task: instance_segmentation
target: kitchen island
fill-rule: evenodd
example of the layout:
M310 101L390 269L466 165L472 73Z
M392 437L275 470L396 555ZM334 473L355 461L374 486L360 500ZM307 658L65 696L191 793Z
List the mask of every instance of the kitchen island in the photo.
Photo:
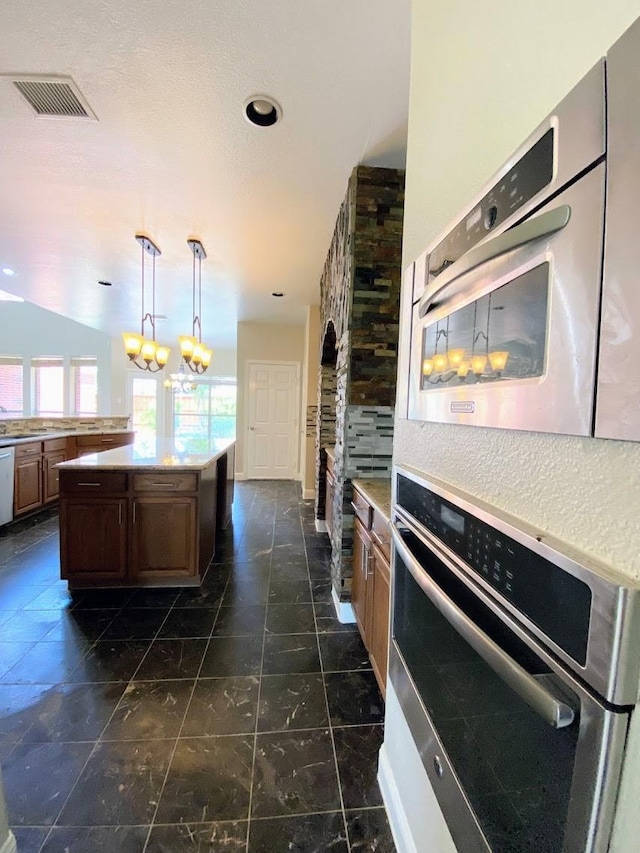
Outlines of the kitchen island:
M157 454L151 456L144 448L135 444L59 463L61 577L67 580L70 588L199 586L207 566L215 553L216 530L227 527L230 521L233 490L235 440L218 440L206 454L177 451L172 442L160 442Z

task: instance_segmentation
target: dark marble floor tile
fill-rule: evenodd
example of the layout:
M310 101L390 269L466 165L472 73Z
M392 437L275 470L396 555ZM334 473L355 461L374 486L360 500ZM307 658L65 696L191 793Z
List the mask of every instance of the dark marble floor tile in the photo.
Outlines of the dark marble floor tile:
M145 853L245 853L248 821L221 821L213 823L188 823L176 825L168 825L154 826L151 833Z
M250 733L255 732L256 710L258 695L259 679L253 675L244 677L212 678L198 678L180 737L205 736Z
M274 634L312 633L316 631L314 612L312 603L292 603L290 604L269 604L267 611L266 628L267 632Z
M66 610L62 613L62 617L52 629L45 635L44 640L70 643L78 645L85 644L91 644L98 640L120 611L115 609L95 610Z
M180 592L180 588L142 588L134 591L133 595L126 606L136 608L169 608L173 606Z
M270 582L308 581L309 576L305 557L290 560L274 561L271 568L270 575Z
M162 625L158 635L159 638L209 638L216 618L217 611L212 608L178 608L171 611Z
M4 642L1 649L2 653L0 657L0 678L10 671L14 665L22 659L33 648L35 644L31 642Z
M182 678L189 679L195 678L198 674L207 645L207 639L155 639L151 645L135 676L137 680L169 680Z
M345 808L361 808L382 805L382 800L377 780L377 769L378 753L383 741L383 728L380 724L371 726L356 726L344 728L334 728L333 731L342 793Z
M263 636L217 637L213 636L210 641L203 661L200 676L204 678L234 676L259 675L262 653Z
M314 608L318 633L352 633L358 631L356 623L341 623L337 616L335 608L332 602L328 603L315 601Z
M323 561L309 559L308 566L309 575L312 580L331 580L331 568L330 559Z
M73 682L92 682L129 681L137 669L150 646L150 641L104 641L100 640L92 646L87 654L69 676L68 681Z
M33 646L2 678L5 683L43 683L53 684L67 681L73 671L83 659L87 650L82 647L75 647L63 642L47 642L43 641ZM12 644L3 644L3 653L5 647Z
M332 726L382 723L384 719L384 704L373 670L364 670L356 672L334 672L325 674L325 681Z
M23 611L18 610L0 610L0 626L3 625L17 614ZM0 575L0 587L1 589L2 580Z
M332 604L332 585L331 580L325 580L311 579L311 589L313 602L326 603Z
M169 770L156 817L156 823L187 823L195 821L202 822L209 820L240 820L248 818L254 736L241 735L209 738L189 738L179 740Z
M261 684L258 720L258 730L263 732L268 731L281 731L324 727L328 725L324 687L321 674L307 673L263 676Z
M82 594L75 594L69 591L66 582L59 582L54 584L35 598L23 609L27 610L47 610L58 611L72 607L80 601Z
M124 688L124 684L60 684L44 690L29 710L29 715L34 720L23 736L23 742L80 741L94 741L98 739L120 699Z
M130 600L134 593L134 589L98 589L84 591L78 603L74 605L74 609L104 609L115 608L119 609L125 606Z
M257 819L251 820L248 853L273 853L280 850L297 853L348 853L344 819L341 812L328 812L321 814L316 814L288 817Z
M267 817L311 813L338 809L341 805L330 733L325 729L305 732L257 735L252 804L252 817Z
M223 601L223 606L219 609L213 630L213 636L262 635L264 631L266 612L266 605L262 604L257 605L239 604L232 606L225 606Z
M143 853L149 829L147 826L120 826L108 827L101 826L97 827L54 827L40 853L116 853Z
M173 738L178 736L191 695L194 681L189 679L170 681L133 681L128 684L108 725L102 736L102 740L131 740Z
M272 555L272 562L290 561L296 559L306 559L306 554L304 541L302 537L294 543L274 545Z
M15 837L19 853L40 853L42 845L50 831L48 827L44 828L40 827L13 827L12 830Z
M55 688L44 685L8 685L0 684L0 743L7 744L20 742L36 719L41 705L47 701L46 696Z
M7 610L21 610L48 589L49 585L28 586L20 583L19 578L12 582L3 584L2 596L0 599L0 609Z
M20 610L10 619L0 626L0 643L10 642L36 643L44 637L60 620L60 614L54 611L42 610Z
M77 780L94 745L90 743L40 743L34 744L17 744L3 765L3 783L10 825L39 826L52 826L67 797Z
M317 672L321 670L316 635L312 634L282 635L269 635L265 635L265 642L262 671L264 675Z
M207 570L203 581L203 585L208 588L215 589L215 588L223 590L229 579L232 569L236 565L232 562L225 565L212 563ZM268 570L268 562L267 567Z
M61 826L123 826L148 825L152 820L175 742L171 740L149 740L145 741L103 742L97 745L81 775L75 788L64 806L57 823Z
M365 647L358 633L331 633L319 635L320 652L322 657L323 668L325 672L358 670L371 668L371 664Z
M270 582L268 604L283 604L307 602L311 602L311 590L309 581L307 579L295 580L281 580L275 579Z
M396 848L394 844L385 809L381 807L362 810L347 811L346 816L350 849L359 853L396 853Z
M132 608L127 605L116 617L103 634L103 640L140 640L144 639L151 640L156 636L169 612L168 608Z
M216 587L203 586L193 589L185 589L181 590L174 604L174 608L201 608L203 607L217 609L222 599L223 590Z

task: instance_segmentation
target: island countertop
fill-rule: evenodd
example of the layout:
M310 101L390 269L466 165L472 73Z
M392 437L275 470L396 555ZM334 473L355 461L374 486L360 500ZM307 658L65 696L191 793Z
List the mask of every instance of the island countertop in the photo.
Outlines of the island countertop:
M56 467L61 470L89 470L112 471L124 470L149 471L202 471L214 464L235 444L235 439L224 439L214 440L208 452L189 452L170 439L159 439L156 453L150 453L147 447L139 443L91 454L78 458L59 463Z

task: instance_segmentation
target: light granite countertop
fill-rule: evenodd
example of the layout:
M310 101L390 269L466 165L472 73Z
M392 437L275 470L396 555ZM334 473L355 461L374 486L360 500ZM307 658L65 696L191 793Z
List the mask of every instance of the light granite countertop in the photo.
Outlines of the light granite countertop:
M376 479L363 479L357 478L352 480L352 485L356 487L366 498L371 505L380 512L387 521L390 521L391 511L391 479L382 478Z
M39 441L61 438L92 435L98 436L106 434L125 434L133 431L129 428L107 428L96 430L54 430L30 433L26 436L22 435L0 435L0 447L14 446Z
M210 450L205 453L193 453L176 446L175 442L169 439L161 439L158 443L158 453L149 454L148 448L135 444L85 455L79 458L59 463L55 467L63 471L74 470L98 470L102 471L117 470L158 471L193 471L204 470L214 463L235 444L235 440L217 440L213 442Z

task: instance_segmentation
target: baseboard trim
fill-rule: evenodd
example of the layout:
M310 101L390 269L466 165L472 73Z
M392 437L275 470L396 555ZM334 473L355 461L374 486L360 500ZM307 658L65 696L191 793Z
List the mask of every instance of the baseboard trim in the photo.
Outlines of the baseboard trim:
M8 835L4 842L0 848L0 853L17 853L17 845L15 837L13 833L9 830Z
M408 822L386 753L384 742L379 752L378 775L378 781L397 853L418 853L416 846L410 831Z
M334 587L332 585L332 598L337 617L342 624L350 624L356 622L355 615L351 602L341 602Z
M303 489L303 499L305 500L309 500L314 498L315 496L315 489Z
M235 480L244 481L248 478L247 477L245 473L241 472L236 472L234 476Z
M316 518L315 523L316 532L323 533L328 533L328 529L325 520L317 519Z

